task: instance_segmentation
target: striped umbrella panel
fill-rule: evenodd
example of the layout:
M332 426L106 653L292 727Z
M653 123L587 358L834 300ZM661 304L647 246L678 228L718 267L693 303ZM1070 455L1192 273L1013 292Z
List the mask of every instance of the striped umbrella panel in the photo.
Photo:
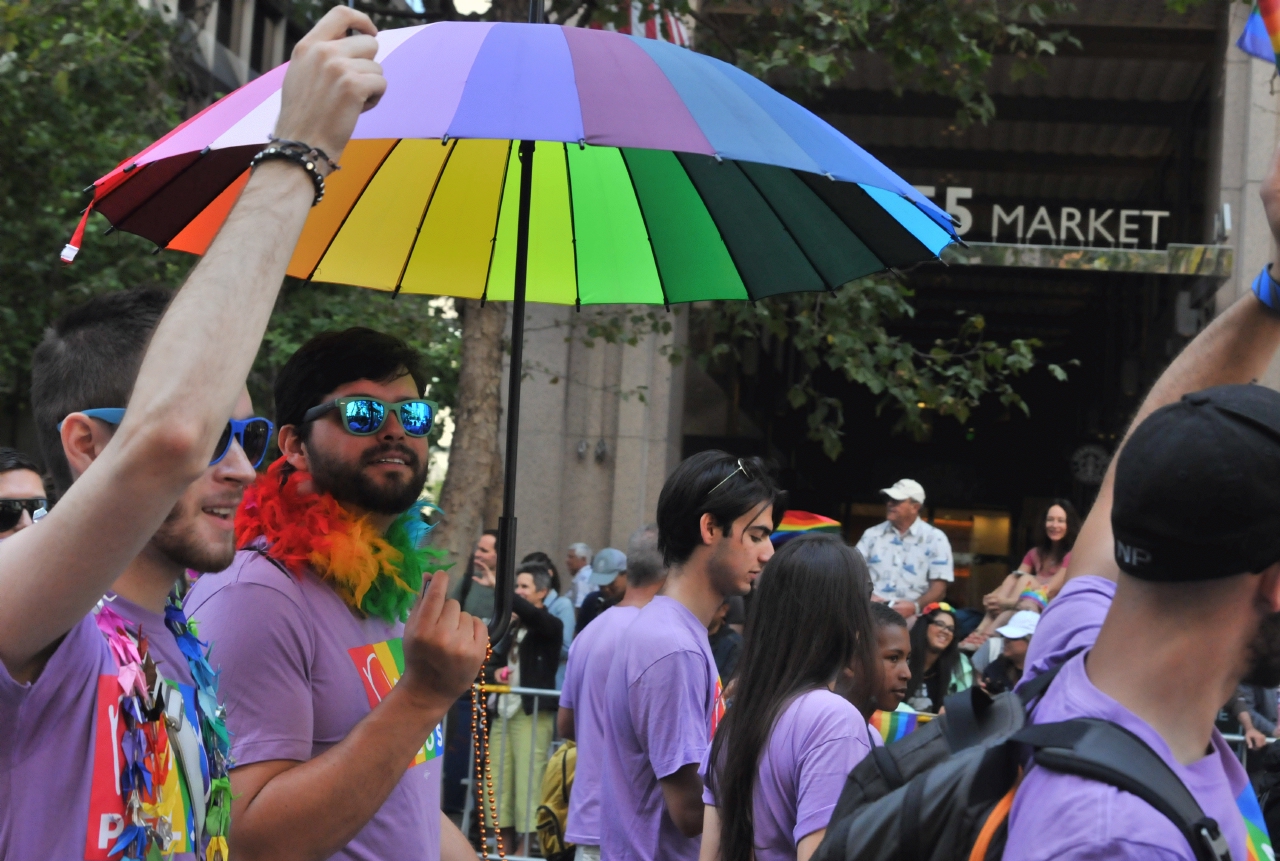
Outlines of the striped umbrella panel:
M743 71L711 57L655 40L581 28L507 23L443 22L378 33L378 57L389 85L380 103L359 118L343 167L365 177L368 159L402 139L530 140L713 156L719 162L766 164L884 191L909 218L929 220L954 235L948 215L825 121ZM210 106L97 181L94 204L116 227L166 243L234 183L252 153L262 146L277 121L287 64L266 73ZM729 192L737 180L724 180L720 191ZM700 182L722 180L703 171Z
M531 200L527 299L552 304L665 304L714 299L755 299L796 292L833 290L856 278L934 257L952 237L908 201L891 192L775 166L658 150L537 142L535 150ZM343 169L330 176L326 196L310 215L287 272L294 277L397 292L506 300L513 298L520 166L513 140L353 140L343 158ZM243 170L173 237L154 237L171 249L204 253L248 177ZM149 220L145 204L126 220L136 224Z

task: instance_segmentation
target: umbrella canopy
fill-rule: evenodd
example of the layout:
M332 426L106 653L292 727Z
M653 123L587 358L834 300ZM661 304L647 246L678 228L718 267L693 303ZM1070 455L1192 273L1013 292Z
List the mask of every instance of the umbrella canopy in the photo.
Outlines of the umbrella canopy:
M362 115L322 202L312 209L287 270L294 277L391 291L513 301L506 451L495 609L489 632L496 643L508 626L514 577L515 493L525 299L562 304L636 303L659 304L718 299L757 299L791 292L832 290L862 275L933 259L956 236L947 215L830 125L735 67L671 44L612 32L541 24L446 22L378 33L378 56L389 86L378 106ZM263 147L278 118L285 67L278 67L222 99L95 183L93 204L115 227L149 238L160 246L200 254L207 249L248 179L249 159ZM85 220L62 255L74 260Z
M552 25L444 22L379 33L379 55L389 86L379 106L362 116L323 201L311 214L287 271L295 277L391 291L508 300L513 298L520 174L518 141L535 141L527 286L529 300L562 304L636 303L661 304L711 299L756 299L789 292L830 290L866 274L932 259L955 237L948 216L829 124L732 65L670 44L624 34ZM247 165L275 125L285 67L279 67L219 101L98 181L93 205L116 226L172 249L203 253L248 177Z

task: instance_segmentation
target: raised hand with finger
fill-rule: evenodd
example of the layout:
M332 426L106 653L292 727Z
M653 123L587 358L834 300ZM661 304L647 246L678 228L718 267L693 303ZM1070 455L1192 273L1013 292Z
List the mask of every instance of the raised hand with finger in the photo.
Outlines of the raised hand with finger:
M405 624L402 642L405 660L405 672L399 684L418 701L429 707L447 707L465 693L475 680L486 657L489 643L487 628L481 620L461 610L459 601L446 598L449 578L437 575L433 578Z

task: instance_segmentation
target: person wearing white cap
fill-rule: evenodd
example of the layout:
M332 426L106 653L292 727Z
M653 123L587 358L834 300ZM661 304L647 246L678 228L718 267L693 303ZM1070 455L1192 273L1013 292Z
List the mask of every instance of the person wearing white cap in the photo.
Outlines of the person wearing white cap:
M1007 624L997 629L997 635L1002 638L1002 654L986 667L979 685L991 695L1012 689L1021 679L1030 642L1040 618L1040 614L1030 610L1020 610L1013 615Z
M921 606L940 600L945 596L947 583L954 580L954 566L950 543L943 532L918 517L925 498L924 488L915 480L903 479L880 491L886 500L886 521L865 531L856 546L868 563L874 588L871 600L889 604L904 617L911 618L918 614Z

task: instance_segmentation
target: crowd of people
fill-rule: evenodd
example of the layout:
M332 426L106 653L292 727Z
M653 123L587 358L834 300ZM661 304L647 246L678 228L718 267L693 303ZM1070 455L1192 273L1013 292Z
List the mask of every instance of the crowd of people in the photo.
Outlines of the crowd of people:
M1264 269L1250 294L1225 310L1171 364L1145 399L1083 523L1066 500L1047 506L1034 548L977 610L945 602L955 569L947 537L920 517L926 491L908 478L885 489L886 519L851 546L834 534L773 538L786 496L762 460L708 450L682 461L663 484L653 525L635 533L625 549L570 546L563 579L550 554L530 553L517 568L511 632L490 645L484 620L493 614L497 535L485 532L451 590L437 551L423 547L419 508L435 411L419 356L399 339L361 327L319 335L300 347L275 378L273 421L259 415L244 385L316 190L307 172L339 161L358 117L384 90L370 19L351 8L335 8L298 45L284 81L277 135L327 154L305 168L278 158L257 165L218 236L178 293L139 289L103 295L67 312L45 333L32 361L32 407L45 474L17 451L0 454L0 857L10 859L465 859L478 851L447 813L445 715L471 720L462 705L481 673L499 685L478 709L490 715L489 769L512 776L480 804L509 845L535 828L528 815L553 738L573 739L578 753L564 836L579 859L807 860L821 849L848 774L863 762L879 762L893 718L946 721L948 696L1038 687L1029 720L1036 725L1089 717L1119 725L1160 759L1203 814L1190 834L1133 792L1029 762L1006 805L1005 859L1200 858L1199 839L1220 858L1274 858L1261 808L1239 759L1214 727L1226 699L1256 745L1276 734L1280 629L1280 394L1254 384L1280 348L1280 287ZM1274 170L1262 192L1274 233L1280 234L1280 178Z

